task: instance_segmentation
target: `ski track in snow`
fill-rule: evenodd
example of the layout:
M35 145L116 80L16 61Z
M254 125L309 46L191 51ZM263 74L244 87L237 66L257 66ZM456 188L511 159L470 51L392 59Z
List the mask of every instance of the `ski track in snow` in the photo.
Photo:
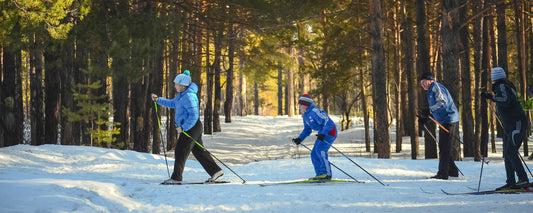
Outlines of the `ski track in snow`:
M248 116L244 117L232 117L233 123L222 123L223 132L203 136L206 148L228 165L243 178L247 180L247 184L241 184L240 179L222 165L225 175L219 179L233 182L229 184L205 185L160 185L168 176L164 156L128 151L79 146L44 145L40 146L19 145L0 149L0 212L222 212L226 211L245 212L470 212L529 212L533 206L533 200L530 194L472 196L468 195L447 196L439 190L444 189L448 192L464 192L477 188L481 163L468 158L456 164L465 175L447 181L426 179L436 173L438 163L436 159L427 160L410 160L409 138L405 136L401 153L392 153L394 159L377 159L376 154L365 152L363 130L359 121L355 119L353 127L346 131L339 131L339 136L334 146L387 185L383 186L333 149L329 151L330 161L364 183L284 184L262 187L258 184L294 180L302 180L315 175L308 152L305 148L293 145L290 139L298 136L303 127L301 118ZM484 167L481 189L485 191L505 184L505 173L500 151L489 154L490 163ZM205 181L209 176L192 156L186 163L183 180L191 182ZM334 179L351 179L333 167ZM316 137L314 133L303 142L311 148ZM172 157L167 157L171 171L174 161ZM391 142L391 150L395 150L395 142ZM421 153L423 153L423 139L421 140ZM501 150L501 138L497 144ZM417 158L423 159L423 154Z

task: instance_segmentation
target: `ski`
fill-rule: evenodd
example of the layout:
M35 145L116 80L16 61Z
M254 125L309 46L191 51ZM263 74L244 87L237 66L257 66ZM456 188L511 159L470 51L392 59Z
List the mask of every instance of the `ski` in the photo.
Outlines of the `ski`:
M231 183L228 181L206 181L204 182L190 182L172 183L166 183L162 182L161 185L205 185L220 184L224 184Z
M529 189L515 189L497 190L491 190L483 191L475 192L477 191L469 192L464 192L454 193L446 192L445 190L441 189L442 192L448 195L478 195L497 194L513 194L528 193L532 193L533 191L533 190Z
M422 187L419 187L419 188L423 193L430 194L435 194L435 193L424 190Z
M305 180L287 181L275 182L258 184L258 185L263 186L279 185L294 184L316 184L335 183L365 183L361 181L349 180L334 179L332 180Z

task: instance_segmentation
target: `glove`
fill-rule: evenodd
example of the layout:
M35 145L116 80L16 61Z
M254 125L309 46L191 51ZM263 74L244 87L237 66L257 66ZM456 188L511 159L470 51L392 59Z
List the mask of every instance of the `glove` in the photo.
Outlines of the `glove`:
M492 94L491 94L486 91L481 91L481 95L480 96L485 99L490 99L491 101L493 97Z
M427 116L423 117L419 115L417 115L418 119L418 122L420 127L426 124L429 120Z
M323 134L318 134L317 136L317 140L324 141L325 137L327 137Z
M425 124L429 121L428 117L430 114L429 110L427 109L419 109L417 114L419 126L423 126Z
M157 95L152 93L151 96L152 100L155 102L159 101L158 100L158 96Z
M302 140L299 138L293 138L292 141L297 145L301 144Z
M420 109L419 108L417 117L427 118L430 114L429 110L427 109Z

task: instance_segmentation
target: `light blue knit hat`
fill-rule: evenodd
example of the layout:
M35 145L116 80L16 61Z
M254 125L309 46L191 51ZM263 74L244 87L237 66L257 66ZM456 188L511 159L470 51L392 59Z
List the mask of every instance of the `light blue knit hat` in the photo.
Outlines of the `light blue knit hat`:
M491 73L491 80L494 81L501 79L506 78L506 75L504 70L502 69L504 68L498 67L494 67Z
M189 70L185 70L182 74L177 75L175 79L174 80L175 83L185 86L189 86L191 82L190 72Z

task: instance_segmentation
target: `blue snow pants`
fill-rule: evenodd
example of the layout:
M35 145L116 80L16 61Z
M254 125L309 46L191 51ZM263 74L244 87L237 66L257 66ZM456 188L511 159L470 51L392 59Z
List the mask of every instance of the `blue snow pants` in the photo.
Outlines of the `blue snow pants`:
M330 163L328 159L328 151L331 146L336 138L338 138L336 136L332 136L328 134L325 138L324 141L316 140L312 150L311 153L311 159L317 176L320 175L325 174L329 176L332 176L331 167Z

